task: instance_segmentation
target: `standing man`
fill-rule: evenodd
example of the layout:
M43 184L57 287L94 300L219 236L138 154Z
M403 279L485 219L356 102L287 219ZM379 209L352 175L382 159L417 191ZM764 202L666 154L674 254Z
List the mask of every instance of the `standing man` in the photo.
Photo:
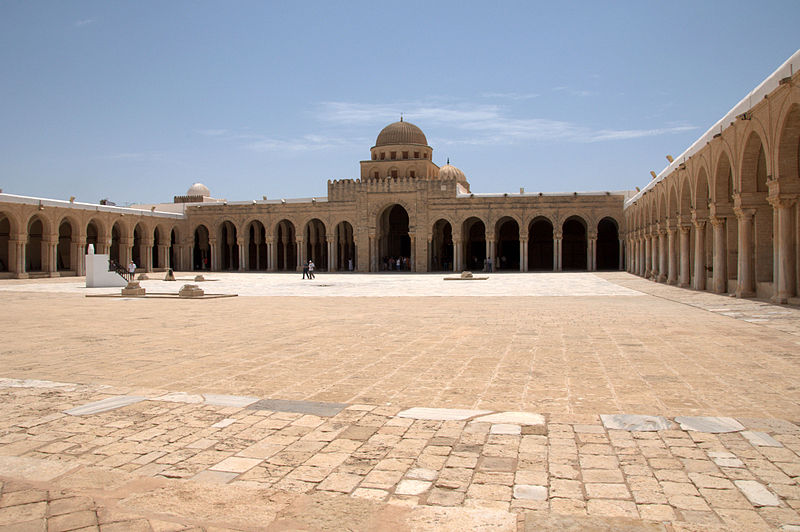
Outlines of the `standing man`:
M310 279L309 263L310 261L303 264L303 279L309 278Z
M137 267L133 260L131 260L128 266L128 271L131 282L134 278L136 267Z
M308 266L309 279L313 279L315 278L314 273L315 265L313 261L314 260L309 259Z

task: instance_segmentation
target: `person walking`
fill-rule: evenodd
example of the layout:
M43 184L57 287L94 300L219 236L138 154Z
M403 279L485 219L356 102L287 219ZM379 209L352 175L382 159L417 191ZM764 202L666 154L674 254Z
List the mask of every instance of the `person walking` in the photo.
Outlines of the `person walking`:
M133 260L131 260L128 266L128 271L130 279L128 279L132 281L134 278L136 267L137 267Z
M303 265L303 274L302 278L304 279L309 278L310 280L309 263L310 261Z
M314 273L315 265L313 261L314 260L309 259L308 267L309 279L314 279L315 277Z

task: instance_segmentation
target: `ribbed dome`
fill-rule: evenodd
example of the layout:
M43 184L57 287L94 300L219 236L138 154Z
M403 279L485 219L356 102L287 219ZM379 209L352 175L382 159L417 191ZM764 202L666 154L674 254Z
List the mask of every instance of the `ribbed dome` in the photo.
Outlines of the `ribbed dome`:
M406 145L410 144L427 146L427 140L421 129L417 125L402 121L393 123L385 127L378 135L375 146L398 145Z
M449 160L448 163L439 168L439 179L444 180L451 180L462 181L466 179L464 173L458 168L449 164Z
M195 183L187 190L187 196L193 196L210 197L210 190L204 184L200 183Z

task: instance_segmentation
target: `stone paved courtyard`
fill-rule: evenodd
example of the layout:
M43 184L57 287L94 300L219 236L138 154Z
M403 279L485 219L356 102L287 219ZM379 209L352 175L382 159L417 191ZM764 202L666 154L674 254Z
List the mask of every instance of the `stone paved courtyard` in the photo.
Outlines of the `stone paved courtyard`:
M486 281L442 281L442 275L319 275L313 282L295 275L214 274L202 288L243 297L195 301L156 299L86 298L88 292L77 279L0 281L4 315L0 325L0 530L437 529L539 530L544 529L714 530L800 529L800 393L800 310L659 285L625 274L499 274ZM623 430L600 414L660 415L661 431ZM149 292L176 291L182 282L143 281ZM689 416L724 416L694 426ZM722 423L729 432L714 433L710 423Z

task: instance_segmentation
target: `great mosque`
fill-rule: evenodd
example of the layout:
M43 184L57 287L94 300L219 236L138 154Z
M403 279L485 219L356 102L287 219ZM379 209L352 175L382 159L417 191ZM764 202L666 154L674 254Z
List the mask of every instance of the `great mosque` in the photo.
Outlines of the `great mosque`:
M388 258L404 258L405 269L418 272L480 270L490 261L499 272L623 270L661 282L744 297L756 296L784 304L800 294L800 80L799 50L684 152L639 190L561 193L473 193L465 173L448 163L440 167L433 162L433 150L421 128L401 119L380 131L367 159L360 162L360 178L328 181L326 198L231 201L212 198L209 189L198 182L171 203L122 207L20 196L0 192L0 278L85 275L83 256L90 244L122 265L132 260L143 270L294 271L311 258L319 270L377 272L386 268Z

